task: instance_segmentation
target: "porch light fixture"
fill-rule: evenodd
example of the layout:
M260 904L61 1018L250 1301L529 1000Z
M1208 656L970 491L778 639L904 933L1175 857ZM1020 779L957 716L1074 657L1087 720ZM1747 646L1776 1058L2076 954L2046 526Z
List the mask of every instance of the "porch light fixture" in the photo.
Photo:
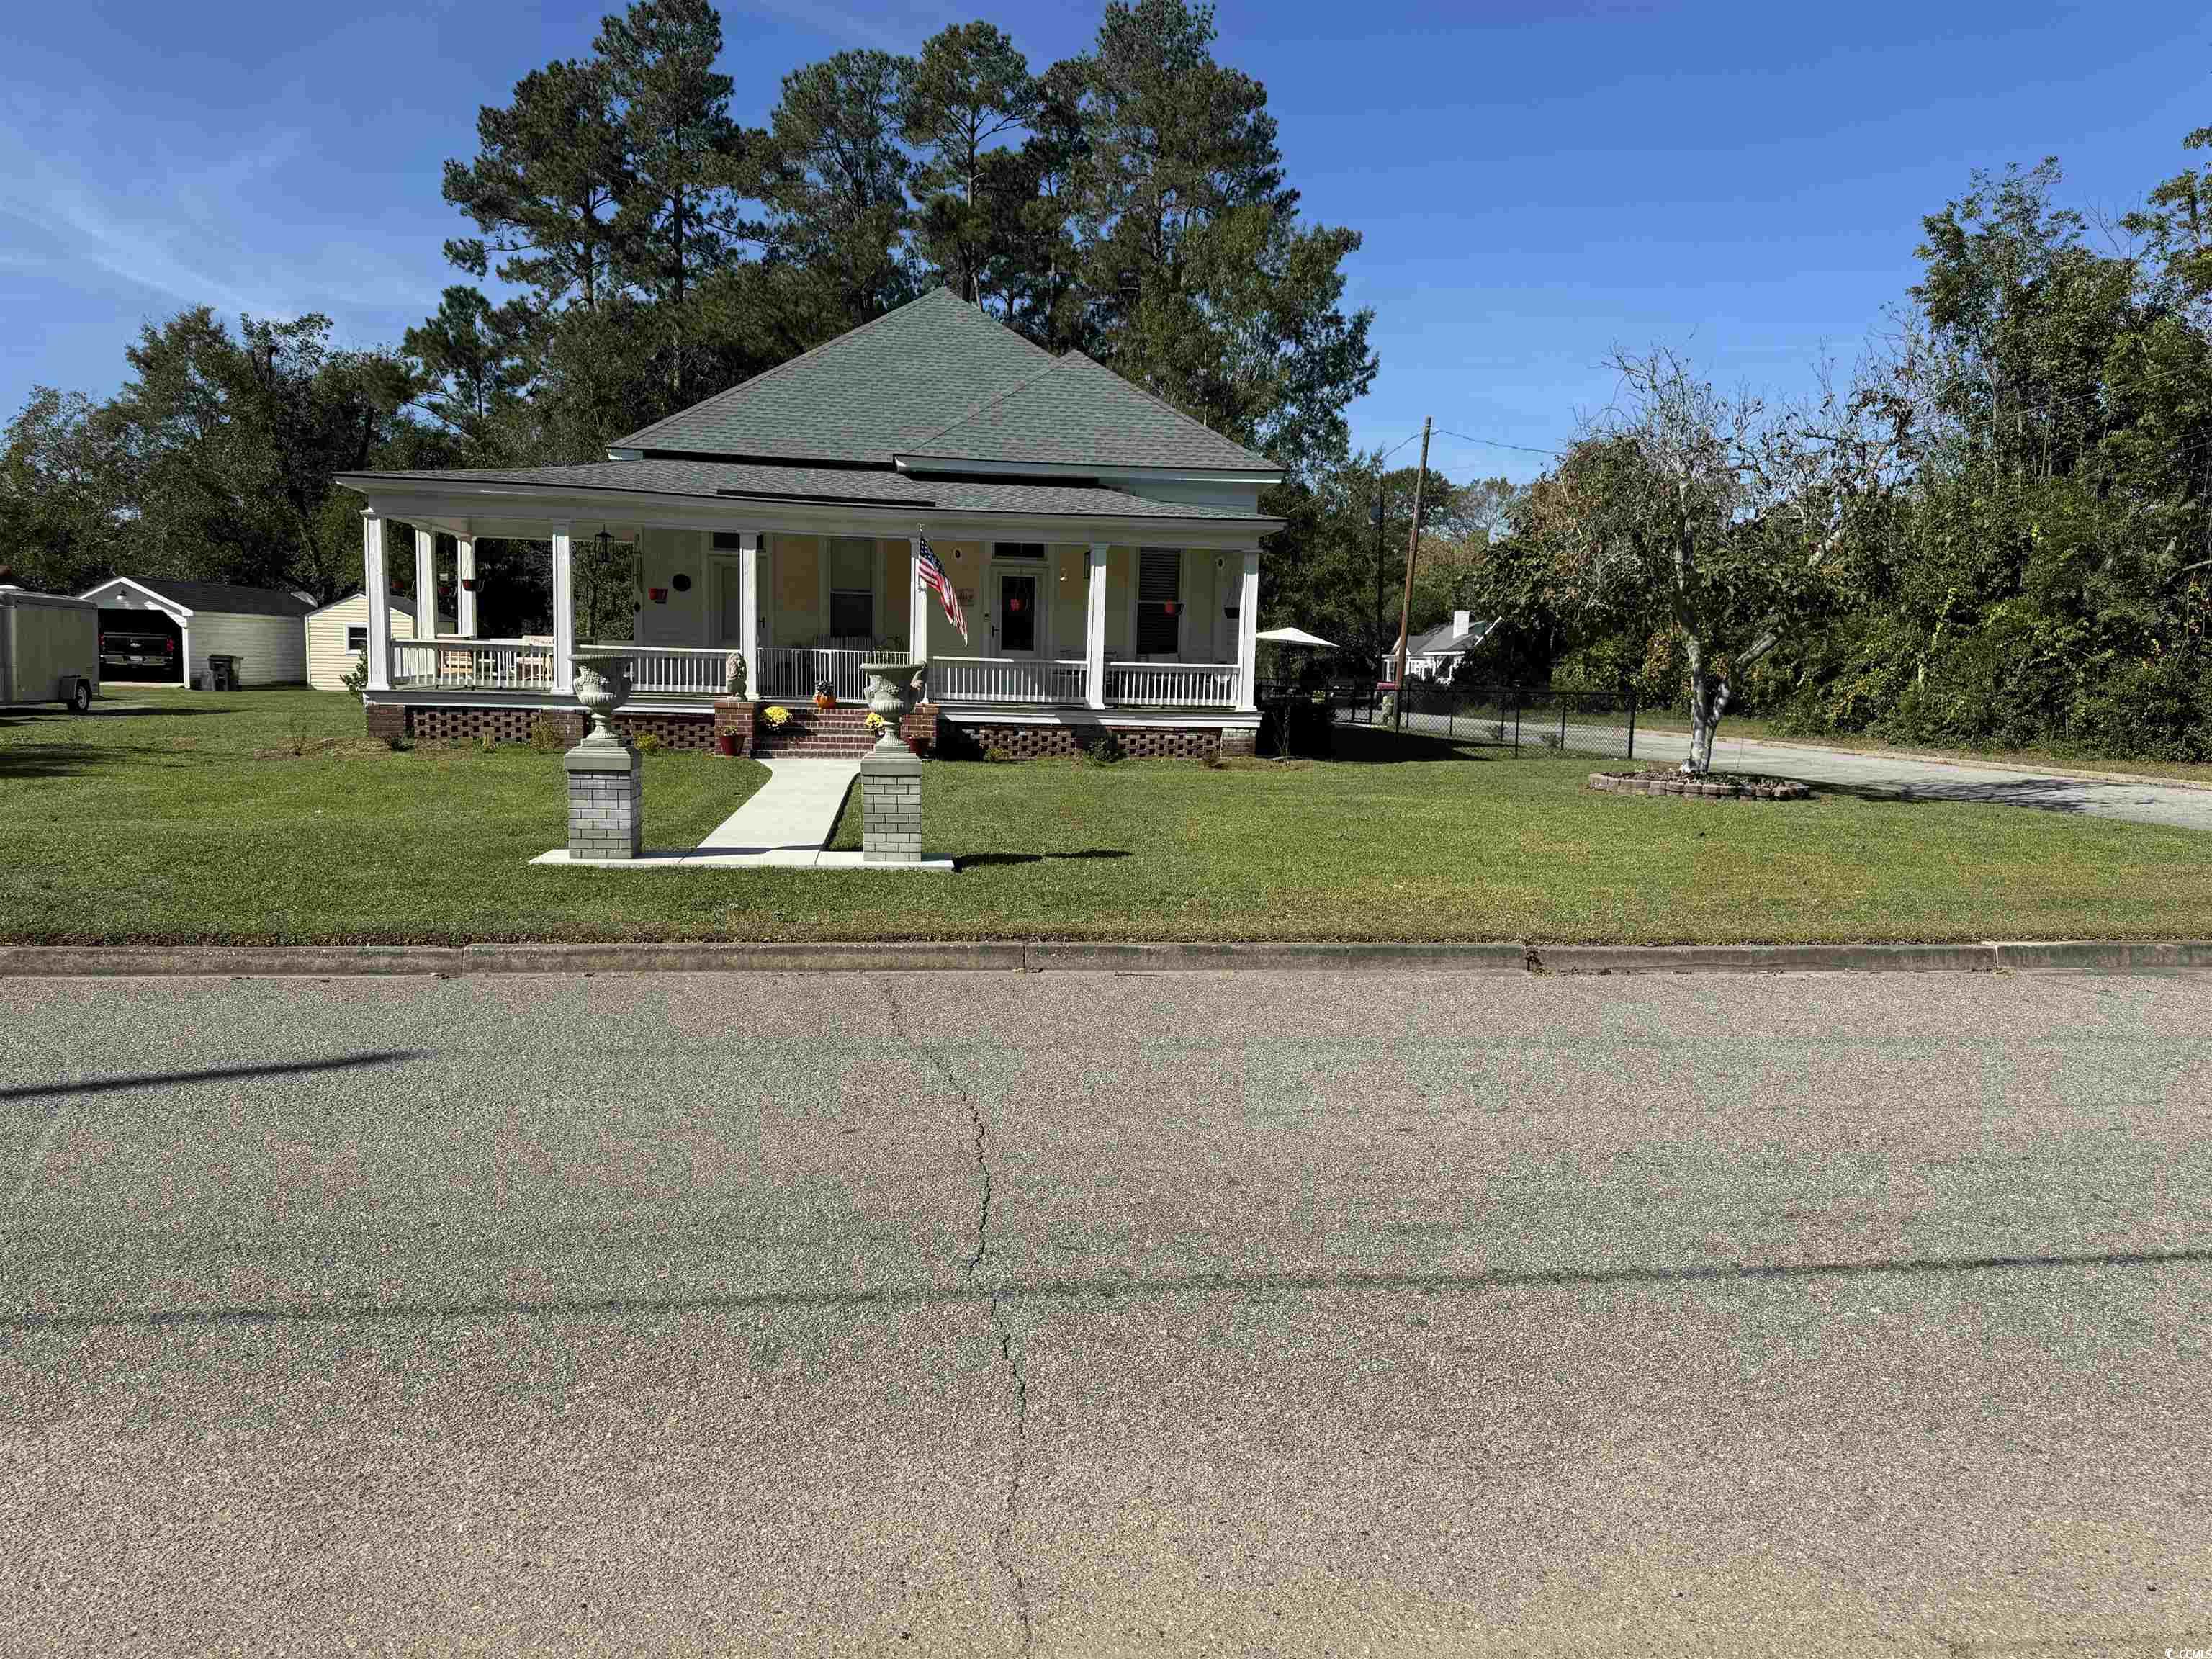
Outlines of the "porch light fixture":
M592 544L595 555L602 562L611 557L615 542L605 525L593 538Z
M688 592L691 586L691 580L688 574L678 571L672 578L672 585L676 592Z

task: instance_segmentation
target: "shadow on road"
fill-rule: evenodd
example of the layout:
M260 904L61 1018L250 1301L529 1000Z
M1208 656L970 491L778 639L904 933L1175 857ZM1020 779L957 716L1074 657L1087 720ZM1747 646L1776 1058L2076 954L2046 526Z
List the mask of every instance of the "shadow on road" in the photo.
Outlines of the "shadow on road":
M88 1079L76 1082L0 1088L0 1100L39 1098L186 1085L229 1079L316 1073L398 1064L420 1056L416 1051L373 1051L326 1059Z
M1727 1264L1677 1267L1510 1270L1483 1273L1196 1274L1160 1279L1073 1279L976 1284L927 1290L767 1291L665 1297L586 1297L573 1301L503 1299L452 1304L327 1304L293 1307L252 1306L165 1310L131 1314L34 1315L0 1317L0 1329L82 1329L242 1324L498 1319L534 1316L630 1316L794 1310L1002 1304L1030 1300L1164 1299L1199 1294L1323 1293L1349 1291L1462 1292L1537 1288L1577 1288L2021 1271L2052 1271L2212 1265L2212 1247L2179 1249L1776 1264Z

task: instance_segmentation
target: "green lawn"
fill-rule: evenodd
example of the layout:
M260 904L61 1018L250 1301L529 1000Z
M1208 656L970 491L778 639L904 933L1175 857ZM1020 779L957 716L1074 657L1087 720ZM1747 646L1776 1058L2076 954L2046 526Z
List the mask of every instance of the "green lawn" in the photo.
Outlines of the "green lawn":
M1598 795L1583 786L1595 763L1574 758L1354 759L1297 768L1216 770L1176 763L931 764L924 782L929 850L962 860L954 877L784 871L622 872L528 866L565 834L559 757L520 748L389 750L365 740L358 702L338 694L273 690L225 696L111 689L109 702L144 707L81 720L58 714L0 714L0 933L15 941L443 941L506 939L1255 938L1697 941L2201 936L2212 933L2212 837L1988 805L1878 803L1830 793L1809 804L1753 805ZM660 753L645 765L649 842L693 845L764 775L751 763ZM1347 737L1386 755L1386 736ZM840 839L857 844L856 804Z

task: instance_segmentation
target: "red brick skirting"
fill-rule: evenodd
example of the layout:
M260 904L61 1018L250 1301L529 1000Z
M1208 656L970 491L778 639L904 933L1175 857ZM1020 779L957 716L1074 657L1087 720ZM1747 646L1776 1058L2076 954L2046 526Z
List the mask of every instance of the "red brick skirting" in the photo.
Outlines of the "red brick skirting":
M1120 757L1210 760L1224 751L1224 733L1221 728L1094 724L1000 724L945 718L939 726L939 751L948 758L973 758L988 755L1018 760L1054 757L1074 757L1104 738ZM1243 753L1251 753L1249 732Z

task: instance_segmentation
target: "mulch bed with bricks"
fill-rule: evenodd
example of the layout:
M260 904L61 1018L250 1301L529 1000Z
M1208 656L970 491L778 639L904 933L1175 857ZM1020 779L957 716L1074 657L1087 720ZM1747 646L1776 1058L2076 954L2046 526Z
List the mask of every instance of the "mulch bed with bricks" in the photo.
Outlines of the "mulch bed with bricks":
M1670 769L1655 768L1632 772L1601 772L1589 775L1589 787L1609 793L1674 795L1697 799L1750 800L1799 800L1811 799L1810 787L1802 781L1761 776L1711 774L1698 778Z

